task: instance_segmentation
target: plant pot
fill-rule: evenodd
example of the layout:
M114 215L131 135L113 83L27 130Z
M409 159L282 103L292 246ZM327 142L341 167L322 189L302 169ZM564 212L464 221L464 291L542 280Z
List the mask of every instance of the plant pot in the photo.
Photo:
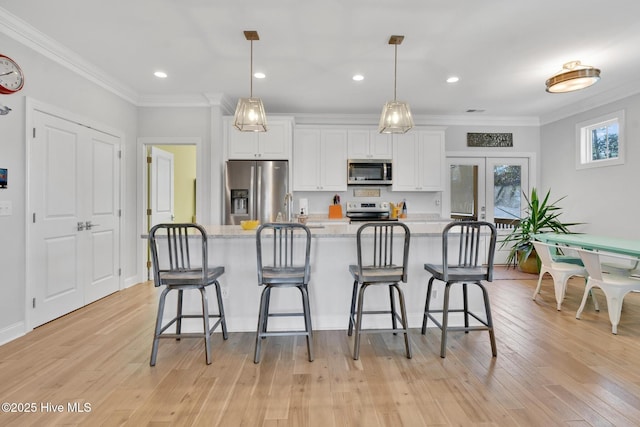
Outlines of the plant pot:
M522 258L523 251L518 251L518 266L521 271L526 273L535 274L539 274L540 270L540 262L537 256L535 249L533 249L530 254L528 258L524 259Z

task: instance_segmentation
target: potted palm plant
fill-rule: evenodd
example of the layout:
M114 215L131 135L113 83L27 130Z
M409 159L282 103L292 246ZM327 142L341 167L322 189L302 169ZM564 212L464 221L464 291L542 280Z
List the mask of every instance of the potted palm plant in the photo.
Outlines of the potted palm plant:
M501 240L501 248L511 244L510 251L507 260L507 265L518 266L522 271L530 273L539 273L540 264L534 249L531 236L538 233L552 232L561 233L570 233L569 227L580 224L581 223L564 223L559 220L561 213L561 208L556 204L565 197L552 202L549 201L550 195L549 189L543 199L539 198L537 190L533 187L529 198L524 194L527 205L524 216L513 222L514 226L511 232Z

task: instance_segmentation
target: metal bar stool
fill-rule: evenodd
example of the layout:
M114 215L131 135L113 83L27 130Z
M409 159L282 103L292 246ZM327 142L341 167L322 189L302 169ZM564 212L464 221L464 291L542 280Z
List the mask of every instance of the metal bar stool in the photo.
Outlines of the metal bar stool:
M493 224L481 221L456 221L445 226L442 235L442 264L425 264L424 268L433 276L429 279L421 333L426 334L427 319L431 319L442 331L440 356L445 359L446 353L447 331L489 331L492 353L495 358L497 353L488 293L482 281L492 282L497 230ZM485 319L469 310L467 284L476 284L481 290L483 295L485 311ZM433 281L437 279L445 283L443 306L442 310L430 309ZM456 283L461 283L463 294L463 309L451 309L449 299L451 286ZM464 326L449 326L449 313L464 313ZM456 248L457 244L457 260L451 261L449 257L449 247ZM480 255L485 247L487 251L487 263L483 264ZM469 315L482 324L478 326L471 326L469 322ZM483 245L482 235L489 238L488 248ZM442 313L442 324L433 315L434 313Z
M353 356L354 360L359 359L360 343L360 334L365 333L372 333L403 332L405 341L406 355L409 360L412 356L408 332L408 325L404 296L398 282L407 282L407 270L410 236L410 231L405 224L391 221L367 223L361 226L357 232L357 265L350 265L349 270L354 280L348 330L348 335L351 336L355 325L354 351ZM364 296L366 289L371 285L389 285L390 310L364 310ZM392 329L362 329L362 317L369 314L391 314ZM394 295L394 289L398 295L400 310L400 316L396 310ZM402 327L398 328L398 319ZM394 261L394 251L396 258Z
M308 289L308 285L310 278L310 261L311 233L305 225L296 223L267 223L260 226L256 233L258 285L264 287L261 296L255 346L254 363L260 363L261 344L263 339L270 336L292 336L301 335L306 337L309 362L313 361L312 329ZM288 312L270 313L271 290L275 288L286 288L295 287L300 291L302 299L302 312L292 313ZM267 326L269 317L289 317L300 316L304 317L305 330L268 331Z
M160 338L204 338L206 358L206 363L211 365L211 335L220 324L223 336L226 341L228 336L220 286L218 279L226 270L221 266L208 267L208 241L206 233L203 227L197 224L185 223L181 224L159 224L150 229L149 238L155 287L165 286L160 296L153 343L150 361L150 366L155 366ZM202 314L186 315L182 313L183 291L197 288L200 292L202 301ZM169 292L174 290L178 291L176 316L163 326L163 317L166 297ZM182 333L182 319L192 318L203 319L203 333ZM209 314L209 310L206 289L209 285L214 285L216 292L218 308L218 314ZM175 323L176 327L175 333L163 333ZM210 318L219 319L210 327Z

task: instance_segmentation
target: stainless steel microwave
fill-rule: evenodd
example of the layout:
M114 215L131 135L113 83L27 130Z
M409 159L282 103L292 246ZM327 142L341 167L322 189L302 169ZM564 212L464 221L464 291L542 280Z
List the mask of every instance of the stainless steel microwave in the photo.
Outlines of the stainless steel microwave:
M392 160L370 159L348 159L348 185L392 185Z

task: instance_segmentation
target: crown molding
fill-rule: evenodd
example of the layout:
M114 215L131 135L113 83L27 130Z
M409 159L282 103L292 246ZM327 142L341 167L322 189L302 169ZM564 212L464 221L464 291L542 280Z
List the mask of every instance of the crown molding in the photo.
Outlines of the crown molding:
M224 115L231 114L234 110L229 98L224 93L205 93L203 94L187 94L165 95L159 95L143 94L139 97L138 106L141 107L201 107L220 106Z
M223 93L205 93L204 95L208 100L211 105L219 106L222 108L223 114L230 114L235 111L234 107L231 100Z
M162 95L144 94L139 97L137 106L142 107L208 107L212 104L204 94L188 94Z
M130 87L114 79L92 64L83 59L75 53L52 39L4 9L0 7L0 32L30 48L42 55L61 65L129 102L136 105L139 95Z
M590 110L636 95L640 92L640 86L637 80L626 84L622 86L594 96L554 111L540 116L540 125L547 125Z
M455 116L441 115L413 115L415 126L518 126L537 127L541 124L537 117L511 117L476 115L459 115ZM305 114L287 113L290 115L295 116L297 124L313 125L369 125L378 127L379 115L369 114Z

